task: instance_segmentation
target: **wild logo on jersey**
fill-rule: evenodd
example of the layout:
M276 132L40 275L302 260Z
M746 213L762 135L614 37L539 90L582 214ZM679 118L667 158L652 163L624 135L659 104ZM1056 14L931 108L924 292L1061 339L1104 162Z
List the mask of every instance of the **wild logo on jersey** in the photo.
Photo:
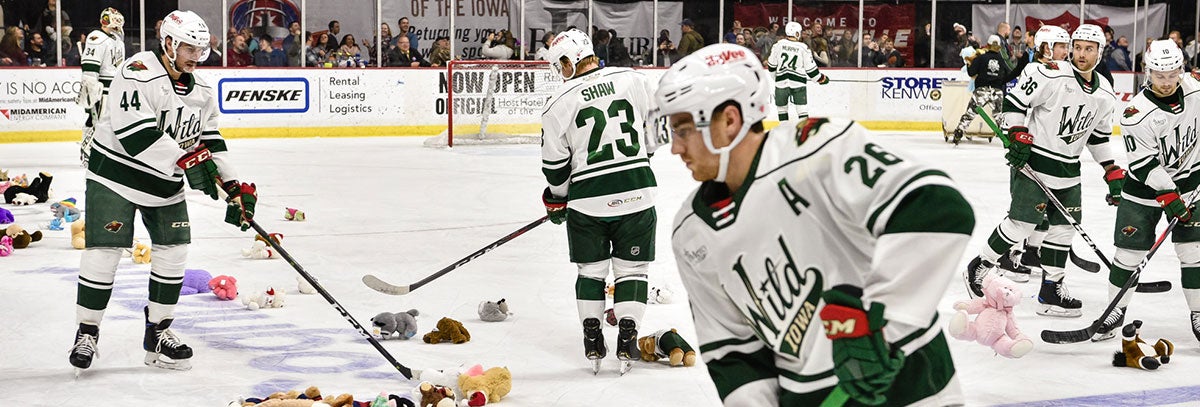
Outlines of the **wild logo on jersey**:
M191 147L198 141L202 131L202 124L197 110L189 109L181 106L176 108L173 113L171 110L161 110L158 120L158 129L179 143L181 149L190 151ZM169 116L174 116L173 125L169 120ZM182 119L185 114L189 116L186 120Z
M815 267L808 267L802 270L797 265L782 234L777 240L782 252L782 259L767 257L763 260L763 271L748 272L743 263L743 256L739 256L732 268L741 280L752 304L744 304L743 314L761 339L780 352L798 357L805 334L815 313L822 289L822 273Z
M1062 107L1059 126L1058 135L1065 143L1070 144L1089 134L1094 127L1094 122L1097 116L1095 111L1089 110L1085 111L1086 105L1081 104L1074 107L1068 106Z
M1195 147L1197 142L1197 119L1193 118L1192 123L1186 124L1186 128L1181 131L1181 125L1177 124L1172 131L1165 135L1158 137L1159 151L1161 165L1166 168L1172 168L1179 169ZM1131 143L1127 142L1127 149L1133 152L1136 146Z

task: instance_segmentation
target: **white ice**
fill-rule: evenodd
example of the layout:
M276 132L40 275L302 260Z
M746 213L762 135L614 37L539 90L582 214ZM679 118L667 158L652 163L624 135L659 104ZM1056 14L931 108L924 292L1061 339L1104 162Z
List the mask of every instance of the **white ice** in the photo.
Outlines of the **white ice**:
M390 340L382 344L403 365L415 369L508 366L514 375L513 391L499 404L515 406L652 405L705 406L719 403L704 366L670 368L663 364L640 363L622 378L612 351L597 377L583 356L573 289L576 268L568 262L564 227L545 224L406 296L388 296L370 290L359 281L367 272L397 284L415 282L542 215L540 158L537 146L488 146L433 149L422 147L420 138L320 138L316 139L236 139L228 142L242 179L257 183L260 195L257 219L267 230L284 234L283 246L363 325L378 312L419 309L419 335L432 330L439 317L460 319L472 333L471 342L459 345ZM356 400L369 400L381 392L407 394L416 383L404 380L321 296L297 294L296 273L284 260L244 260L239 253L252 244L252 234L223 223L223 206L194 191L187 195L194 235L187 267L236 277L243 295L271 286L289 293L284 308L248 311L238 302L221 302L209 293L181 298L174 330L195 350L194 369L182 373L143 366L141 311L149 267L122 260L113 298L101 329L98 360L77 380L66 358L74 333L75 283L80 253L70 247L70 231L44 231L45 239L0 260L6 291L0 298L0 405L124 405L223 406L232 400L317 385L327 394L352 393ZM1120 340L1069 345L1044 344L1037 339L1042 329L1076 329L1088 325L1106 305L1106 273L1091 274L1070 266L1066 284L1084 303L1084 318L1055 319L1034 314L1037 280L1022 285L1026 298L1016 311L1020 326L1037 344L1022 360L1004 359L981 345L951 339L950 345L969 405L1196 405L1200 395L1200 347L1190 331L1174 250L1168 244L1152 261L1142 280L1170 280L1176 288L1165 294L1136 294L1129 317L1144 320L1145 339L1169 338L1176 344L1176 357L1154 373L1110 366ZM976 209L976 231L960 265L974 256L1008 207L1007 173L1000 144L977 140L954 148L932 133L878 133L878 137L948 171ZM694 184L679 160L664 149L652 161L659 183L657 260L652 264L651 285L671 287L676 293L674 304L648 306L642 333L674 326L698 349L689 310L670 249L671 219ZM0 145L0 167L14 174L53 173L54 199L83 198L84 182L73 142ZM1114 209L1105 205L1101 170L1084 154L1084 227L1107 256L1111 256ZM47 203L26 207L4 205L26 229L33 231L52 219ZM475 308L480 301L506 298L515 316L500 323L479 322ZM954 301L967 297L958 269L939 307L946 322ZM308 215L307 222L284 221L284 207L300 208ZM1092 252L1077 236L1075 250L1095 262ZM615 328L605 328L606 340L615 341ZM141 224L136 235L148 239Z

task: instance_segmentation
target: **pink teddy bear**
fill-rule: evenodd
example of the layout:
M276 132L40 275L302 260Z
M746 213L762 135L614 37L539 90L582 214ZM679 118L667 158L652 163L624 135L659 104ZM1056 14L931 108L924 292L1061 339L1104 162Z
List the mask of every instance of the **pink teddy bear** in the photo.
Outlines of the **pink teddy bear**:
M238 293L236 284L237 280L231 276L223 275L218 275L210 280L208 284L214 295L221 300L233 300L237 297Z
M0 257L5 257L11 254L14 251L12 238L6 235L2 235L0 238Z
M990 347L1000 355L1010 358L1021 358L1033 348L1033 342L1018 329L1012 313L1014 308L1023 296L1015 283L1008 279L991 274L984 278L984 297L955 303L954 308L958 311L950 322L949 331L952 337L962 340L974 341ZM979 314L974 321L967 320L969 315Z

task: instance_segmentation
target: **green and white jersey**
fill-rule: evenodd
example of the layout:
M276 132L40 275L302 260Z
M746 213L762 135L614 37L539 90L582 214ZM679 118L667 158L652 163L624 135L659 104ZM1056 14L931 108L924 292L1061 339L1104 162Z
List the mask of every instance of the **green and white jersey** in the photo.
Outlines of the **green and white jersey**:
M1028 164L1048 186L1054 189L1064 189L1079 184L1079 159L1085 144L1098 164L1113 161L1112 147L1108 143L1111 134L1116 100L1111 83L1101 75L1093 73L1091 82L1085 81L1068 62L1054 61L1046 63L1029 64L1022 73L1016 86L1005 97L999 120L1005 130L1013 126L1026 126L1034 141Z
M1143 192L1139 194L1124 193L1122 197L1150 207L1158 207L1155 191L1164 191L1178 188L1185 193L1195 188L1200 179L1200 157L1195 150L1197 143L1197 131L1200 126L1200 81L1196 73L1182 75L1181 85L1171 98L1159 98L1153 95L1150 89L1145 89L1134 98L1125 109L1120 123L1129 165L1128 172L1131 180L1149 187L1149 189L1130 188L1131 192Z
M691 195L675 218L672 244L693 314L701 355L725 405L817 405L838 380L833 371L832 346L819 319L822 292L840 284L862 288L864 303L878 302L886 305L884 337L907 354L906 365L917 370L899 377L888 404L954 405L963 402L936 308L951 280L957 277L957 266L975 224L972 210L945 172L916 162L912 156L887 146L853 121L841 119L813 119L771 129L749 169L750 175L738 191L728 191L724 183L705 182Z
M88 164L87 179L101 183L137 205L155 207L177 203L184 199L184 173L176 164L179 159L202 144L209 148L223 180L233 180L237 178L227 160L227 147L217 128L218 109L214 89L200 76L183 73L178 81L171 79L159 57L159 51L148 51L135 54L121 65L111 84L107 112L97 125L91 158Z
M653 207L656 182L649 163L649 155L643 123L651 105L652 88L645 74L626 68L601 68L583 74L567 81L550 101L542 116L542 156L543 172L553 194L569 198L568 207L587 215L598 217L626 215Z
M805 43L785 38L775 43L767 60L767 69L775 74L775 86L779 88L792 88L805 87L809 78L817 78L820 73L811 51Z
M95 77L105 87L102 95L106 96L111 83L118 69L125 60L125 51L122 38L116 35L109 34L102 30L93 30L86 38L81 54L81 66L83 75Z

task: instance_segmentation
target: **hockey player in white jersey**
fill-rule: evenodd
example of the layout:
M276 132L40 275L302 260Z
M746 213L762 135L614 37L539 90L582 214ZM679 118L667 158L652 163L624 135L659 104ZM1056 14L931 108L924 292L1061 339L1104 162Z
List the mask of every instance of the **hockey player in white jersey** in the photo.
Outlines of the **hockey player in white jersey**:
M183 180L217 200L219 187L229 195L225 221L247 230L256 199L254 184L240 183L227 158L226 145L217 127L218 108L213 87L192 72L208 52L210 32L202 19L191 11L173 11L163 21L160 37L162 48L135 54L121 65L110 86L111 102L97 125L86 177L86 228L99 232L89 235L81 260L76 307L79 326L69 360L79 370L88 368L96 354L99 326L112 292L116 270L124 248L132 246L134 214L139 211L152 241L149 304L144 308L145 328L143 344L146 365L174 369L188 369L192 351L170 329L183 278L186 258L191 236Z
M1196 151L1198 127L1200 123L1200 78L1196 73L1184 75L1184 54L1172 40L1159 40L1151 43L1145 56L1148 85L1125 108L1120 123L1129 165L1129 177L1123 186L1121 203L1118 207L1114 229L1115 254L1112 268L1109 273L1109 301L1113 300L1152 246L1156 237L1155 227L1164 213L1179 220L1171 235L1180 264L1184 296L1190 310L1190 327L1200 341L1200 225L1189 221L1192 216L1186 201L1200 183L1200 155ZM1122 327L1133 292L1127 292L1092 339L1099 340L1111 338L1115 328Z
M919 163L913 157L873 138L863 127L849 120L812 118L764 132L763 122L773 89L752 52L732 44L713 44L675 63L661 78L654 97L660 111L669 118L672 153L680 157L700 185L685 202L674 221L673 248L692 311L703 360L725 406L816 406L837 388L864 405L954 405L963 403L954 364L938 319L937 304L955 275L956 259L963 253L974 224L973 211L945 172Z
M595 374L607 353L600 322L604 319L606 278L611 271L615 278L614 309L619 328L616 351L623 375L639 357L637 346L637 330L645 310L649 264L654 259L656 214L654 207L655 178L648 161L657 144L645 139L643 123L649 111L651 95L650 83L644 74L627 68L600 68L590 40L582 31L570 30L558 35L549 48L551 66L566 80L556 95L551 98L542 117L542 149L543 173L549 185L542 196L548 215L555 224L566 223L571 262L577 265L578 276L575 287L579 317L583 325L585 356L592 361Z
M1111 82L1094 71L1106 39L1098 26L1084 23L1072 35L1072 59L1070 64L1055 61L1027 66L1015 88L1005 98L999 122L1012 139L1006 157L1011 165L1010 178L1011 200L1007 217L996 227L977 257L970 262L964 275L969 292L976 297L982 297L982 282L1000 255L1031 234L1038 223L1047 215L1050 225L1040 251L1043 275L1038 297L1037 313L1048 316L1081 317L1082 302L1070 296L1063 283L1065 268L1075 230L1035 182L1017 170L1027 164L1041 181L1054 191L1054 195L1079 223L1081 216L1080 154L1085 147L1104 169L1109 192L1106 200L1113 205L1119 203L1125 171L1115 164L1109 140L1112 130L1112 117L1116 101Z
M100 19L100 28L89 33L85 40L81 53L81 64L82 74L79 93L75 102L83 107L88 115L84 127L81 142L81 164L86 168L96 125L103 114L110 84L118 68L125 59L125 50L123 42L123 31L124 19L122 14L116 9L109 7L102 11Z
M808 118L807 97L807 82L812 81L823 85L828 83L829 78L820 72L811 52L807 45L799 40L802 30L801 24L795 21L786 23L785 29L786 38L780 40L773 45L767 61L767 69L774 74L775 84L775 100L779 122L789 121L789 111L795 108L797 121Z

